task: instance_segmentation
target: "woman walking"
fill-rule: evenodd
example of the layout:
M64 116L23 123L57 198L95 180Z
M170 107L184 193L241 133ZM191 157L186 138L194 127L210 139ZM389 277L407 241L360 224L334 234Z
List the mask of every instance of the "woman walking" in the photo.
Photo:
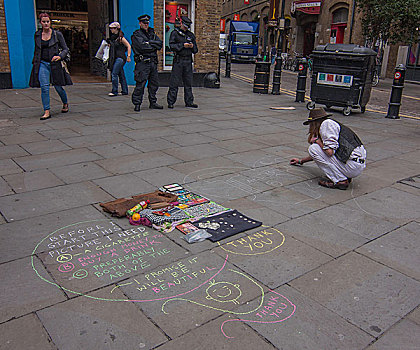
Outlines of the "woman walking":
M33 65L29 85L32 87L41 87L41 97L44 113L40 119L45 120L51 118L50 109L50 98L49 94L50 82L54 87L60 97L63 105L61 112L66 114L69 110L68 100L66 92L62 86L73 84L67 70L62 64L63 59L67 56L69 50L63 37L62 33L51 28L51 20L49 14L45 13L40 13L39 18L42 28L36 32L34 37L35 43L35 49L32 63Z
M124 67L125 63L131 61L131 46L128 41L124 38L124 34L121 30L121 26L118 22L114 22L109 25L111 33L109 41L110 47L110 55L108 63L108 67L111 71L112 87L112 91L109 96L118 96L118 78L121 85L122 92L121 90L122 95L128 95L128 87L123 67ZM127 58L125 53L127 50Z

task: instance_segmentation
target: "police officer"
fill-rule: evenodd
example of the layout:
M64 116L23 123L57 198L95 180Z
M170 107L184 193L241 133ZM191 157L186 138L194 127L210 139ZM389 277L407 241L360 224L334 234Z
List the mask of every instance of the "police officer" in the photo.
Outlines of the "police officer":
M174 58L170 80L170 84L167 96L168 108L173 108L177 98L178 88L183 82L184 88L184 99L186 107L197 108L198 104L194 104L194 99L192 91L193 72L192 65L193 60L192 55L198 52L195 36L189 29L192 22L187 16L181 16L181 24L180 28L175 27L170 36L169 45L174 54Z
M148 82L148 86L149 108L156 109L163 109L163 106L158 104L156 94L159 86L157 65L158 61L157 51L162 48L162 41L155 33L153 29L149 27L150 16L146 14L138 17L140 28L134 32L131 38L132 42L132 48L134 55L135 65L134 76L137 83L132 95L132 101L135 106L134 111L140 111L140 106L143 99L144 90L147 80Z

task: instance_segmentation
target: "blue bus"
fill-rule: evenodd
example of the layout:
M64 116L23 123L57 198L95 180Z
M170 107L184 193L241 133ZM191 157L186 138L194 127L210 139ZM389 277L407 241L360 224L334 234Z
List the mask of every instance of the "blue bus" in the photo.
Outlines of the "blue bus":
M257 22L235 21L231 21L230 25L229 38L229 47L228 49L231 54L232 60L243 61L254 61L257 57L258 53L259 31L259 23Z

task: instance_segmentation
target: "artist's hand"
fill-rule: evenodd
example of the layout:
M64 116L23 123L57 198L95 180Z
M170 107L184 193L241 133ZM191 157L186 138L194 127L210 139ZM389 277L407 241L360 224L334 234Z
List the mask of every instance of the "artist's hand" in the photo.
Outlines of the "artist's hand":
M129 62L131 62L131 60L130 56L127 56L127 57L126 61Z
M302 164L299 158L292 158L290 161L290 165L302 165Z
M53 62L55 62L61 60L61 57L59 56L53 56L51 60Z

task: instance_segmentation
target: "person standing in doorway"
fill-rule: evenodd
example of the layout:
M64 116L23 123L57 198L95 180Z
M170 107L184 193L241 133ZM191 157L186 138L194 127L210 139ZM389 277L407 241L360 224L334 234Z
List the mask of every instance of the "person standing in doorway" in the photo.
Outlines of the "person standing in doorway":
M112 87L112 91L108 96L118 96L118 79L121 85L121 95L128 95L128 87L124 71L124 67L125 63L131 61L131 46L125 37L118 22L114 22L109 25L110 31L109 46L110 44L110 53L108 63L108 67L111 71ZM125 52L127 51L127 57Z
M62 62L66 57L69 51L62 33L51 28L51 22L50 15L46 13L40 13L39 18L42 28L36 32L34 37L35 43L34 57L32 61L33 65L30 78L29 87L41 87L41 96L44 112L40 119L45 120L51 118L50 109L50 100L49 91L51 82L60 97L62 104L61 112L66 114L69 110L68 100L66 92L62 86L73 85L70 76L65 67L63 67Z
M140 29L136 30L131 37L135 63L134 77L136 81L136 86L132 95L132 101L135 107L134 111L140 111L140 107L142 102L146 83L148 82L148 88L149 108L154 109L163 109L163 106L158 104L156 94L159 87L157 64L158 64L158 60L157 51L161 50L163 44L161 39L156 35L153 29L149 27L150 16L146 14L138 17Z
M174 54L172 69L170 80L170 85L167 96L168 108L174 108L174 105L177 99L178 88L183 82L184 88L184 101L186 107L194 108L198 108L198 105L194 103L194 98L192 90L193 74L193 54L197 54L198 50L195 36L189 29L192 23L192 21L186 16L181 16L181 24L180 28L175 27L170 36L169 45Z

